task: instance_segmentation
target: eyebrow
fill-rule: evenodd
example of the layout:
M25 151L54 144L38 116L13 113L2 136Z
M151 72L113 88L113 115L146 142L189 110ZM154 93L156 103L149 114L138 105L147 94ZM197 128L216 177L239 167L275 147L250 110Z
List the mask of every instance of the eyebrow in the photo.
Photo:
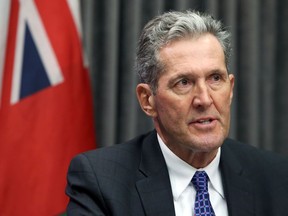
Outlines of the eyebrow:
M168 82L168 86L173 86L176 80L183 78L187 78L192 79L190 78L195 78L197 77L197 73L195 74L191 74L191 72L182 72L172 77L171 78ZM219 69L213 69L207 73L209 74L209 75L217 73L223 75L227 74L228 76L228 72L225 68L225 70Z

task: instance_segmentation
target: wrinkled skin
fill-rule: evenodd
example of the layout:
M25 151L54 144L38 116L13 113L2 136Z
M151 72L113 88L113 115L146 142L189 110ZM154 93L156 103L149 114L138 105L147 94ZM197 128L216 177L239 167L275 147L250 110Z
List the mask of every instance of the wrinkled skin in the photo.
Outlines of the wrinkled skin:
M232 74L228 74L223 50L216 37L210 34L206 34L196 38L187 38L174 41L168 44L160 50L159 55L160 60L165 66L165 70L161 74L158 81L158 87L154 95L148 85L142 83L137 86L137 95L141 106L145 113L153 118L154 124L157 131L164 142L175 154L188 163L197 168L203 167L210 163L216 155L218 149L228 135L230 124L230 108L233 95L234 77Z

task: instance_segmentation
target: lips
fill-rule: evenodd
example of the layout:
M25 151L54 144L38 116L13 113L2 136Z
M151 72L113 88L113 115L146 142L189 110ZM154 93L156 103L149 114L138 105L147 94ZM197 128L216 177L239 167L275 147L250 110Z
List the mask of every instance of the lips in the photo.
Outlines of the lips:
M215 117L209 116L205 116L207 117L194 118L192 121L191 120L189 125L193 126L194 127L202 130L211 129L215 127L217 123L217 118Z
M198 120L195 122L202 124L208 124L212 122L214 120L212 119L200 119L202 120Z
M208 124L211 123L213 121L217 119L214 117L203 117L201 118L197 118L192 120L191 123Z

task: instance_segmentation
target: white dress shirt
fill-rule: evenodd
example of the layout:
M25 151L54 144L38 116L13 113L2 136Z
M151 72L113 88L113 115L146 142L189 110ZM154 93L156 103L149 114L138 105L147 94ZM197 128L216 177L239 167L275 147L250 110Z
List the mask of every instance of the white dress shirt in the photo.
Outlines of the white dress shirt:
M204 170L207 174L209 176L208 189L210 200L212 206L216 216L228 216L228 212L226 200L224 194L221 175L219 167L220 156L221 152L221 148L219 148L216 156L213 160L209 165L205 167L200 169L196 169L181 159L172 152L163 142L158 134L158 140L167 165L168 170L172 189L175 210L176 216L194 216L194 206L196 194L196 191L191 182L191 180L197 170Z

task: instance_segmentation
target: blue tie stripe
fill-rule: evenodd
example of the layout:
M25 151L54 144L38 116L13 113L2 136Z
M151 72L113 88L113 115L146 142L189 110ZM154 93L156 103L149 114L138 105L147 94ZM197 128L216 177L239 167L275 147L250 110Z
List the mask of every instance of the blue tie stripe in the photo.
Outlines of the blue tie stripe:
M195 216L215 216L212 206L210 202L208 190L208 182L209 178L206 173L205 171L197 171L194 175L191 181L193 184L196 190L196 196L194 209L195 211Z

